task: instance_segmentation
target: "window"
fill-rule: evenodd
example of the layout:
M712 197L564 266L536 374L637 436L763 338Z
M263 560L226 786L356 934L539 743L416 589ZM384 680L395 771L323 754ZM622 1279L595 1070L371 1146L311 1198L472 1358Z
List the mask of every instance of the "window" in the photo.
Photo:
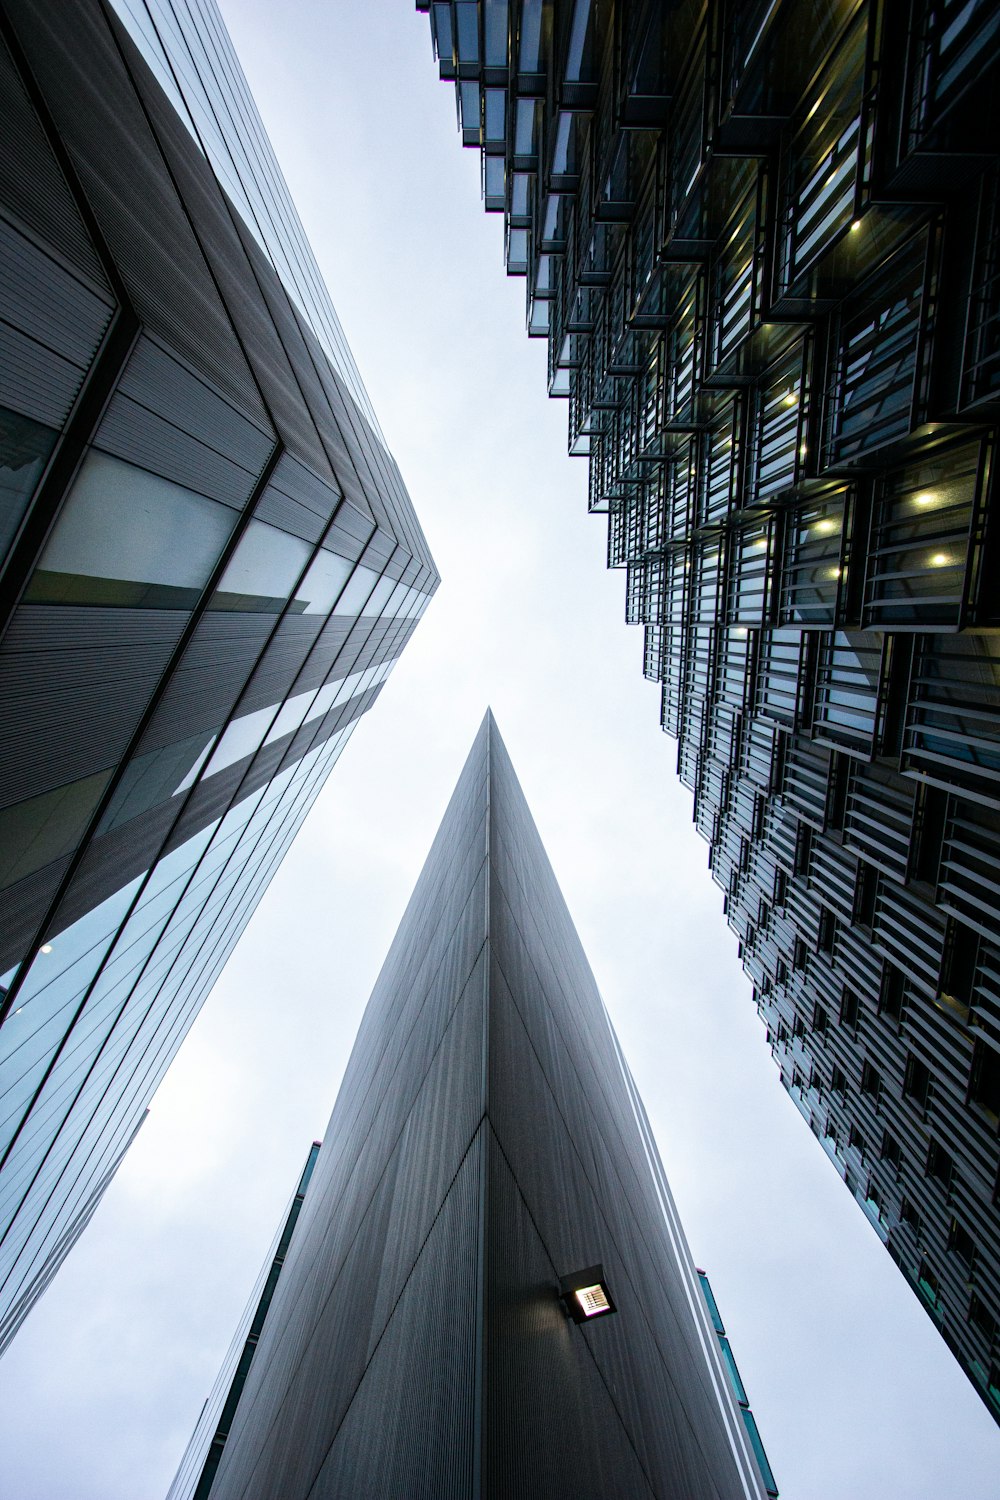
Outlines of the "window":
M794 859L794 874L798 876L804 876L808 874L809 865L812 846L813 832L808 824L800 820L797 826Z
M816 1031L824 1035L828 1028L828 1013L823 1005L817 1002L814 1008L813 1024Z
M926 1168L927 1175L942 1182L946 1188L950 1188L953 1175L953 1162L951 1157L938 1142L932 1139L929 1146Z
M899 1023L903 1016L903 973L887 960L883 966L882 979L879 1000L879 1014L889 1020Z
M1000 1057L984 1040L978 1040L974 1049L970 1083L970 1101L979 1107L995 1122L1000 1121Z
M807 960L807 952L805 943L800 937L796 937L794 941L793 958L793 967L798 969L805 968Z
M86 457L28 586L27 597L36 602L180 609L193 609L238 520L238 512L163 478L94 449Z
M877 1099L881 1088L881 1080L879 1072L875 1069L869 1061L865 1060L862 1065L861 1086L863 1092L872 1095Z
M831 1088L835 1093L839 1093L842 1097L846 1097L847 1087L847 1081L845 1075L839 1066L834 1065L832 1069L831 1082Z
M918 1282L920 1290L931 1307L936 1309L940 1305L939 1282L926 1260L921 1260L918 1272Z
M968 1019L972 997L979 952L979 936L954 918L948 918L938 996L940 1003L964 1022Z
M921 1110L926 1108L930 1093L930 1073L926 1065L913 1054L908 1053L903 1088L904 1096L910 1099Z
M949 796L941 789L926 784L920 787L917 800L911 849L911 871L913 879L936 885L938 876Z
M212 609L276 613L282 610L309 558L312 548L310 543L259 520L251 519L225 569L211 603ZM328 557L344 568L345 577L351 565L330 553Z
M901 1222L909 1227L915 1234L919 1234L921 1226L920 1216L915 1206L908 1198L904 1197L902 1201L900 1213Z
M902 1161L901 1149L897 1140L886 1130L883 1135L881 1154L882 1159L890 1163L898 1173L901 1167Z
M827 795L826 822L827 830L835 832L843 832L846 811L850 764L850 758L837 751L832 751L830 758L830 768ZM842 690L839 694L841 702L845 696Z
M854 900L853 922L869 930L873 927L878 886L878 874L876 870L862 861L859 861L856 877Z
M857 1028L859 1019L859 999L856 993L845 986L843 991L839 1018L842 1025L853 1030Z
M862 1133L855 1125L851 1125L849 1132L849 1138L848 1143L850 1148L856 1149L863 1157L864 1153L864 1139Z
M818 944L819 950L832 955L836 932L836 919L831 911L825 907L821 909L818 934Z
M952 1218L949 1232L948 1249L971 1271L975 1258L975 1246L971 1236L958 1222L956 1218Z
M54 430L0 406L0 557L4 554L22 519L56 438Z
M974 1292L971 1297L968 1316L969 1322L979 1330L991 1344L995 1338L997 1330L997 1323L995 1318L978 1295Z
M883 1211L883 1201L881 1192L876 1183L874 1177L869 1176L866 1192L866 1201L875 1209L877 1217L881 1220L884 1216Z

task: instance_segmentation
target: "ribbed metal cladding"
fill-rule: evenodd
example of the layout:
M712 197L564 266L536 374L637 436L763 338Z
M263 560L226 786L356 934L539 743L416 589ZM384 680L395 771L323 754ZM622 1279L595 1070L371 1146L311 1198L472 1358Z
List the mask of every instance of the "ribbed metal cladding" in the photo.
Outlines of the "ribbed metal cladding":
M0 715L7 731L0 753L0 1353L7 1345L89 1217L206 993L359 718L374 702L436 585L436 572L212 0L181 8L166 0L82 0L56 9L40 0L5 0L0 7L0 564ZM157 39L162 30L175 54L173 74ZM206 105L221 112L206 144Z
M736 1407L728 1393L698 1283L659 1172L654 1174L626 1070L587 961L491 715L486 716L367 1007L310 1189L211 1491L212 1500L320 1500L364 1496L447 1497L704 1500L764 1495ZM559 1300L559 1278L600 1261L620 1311L587 1327L570 1322Z

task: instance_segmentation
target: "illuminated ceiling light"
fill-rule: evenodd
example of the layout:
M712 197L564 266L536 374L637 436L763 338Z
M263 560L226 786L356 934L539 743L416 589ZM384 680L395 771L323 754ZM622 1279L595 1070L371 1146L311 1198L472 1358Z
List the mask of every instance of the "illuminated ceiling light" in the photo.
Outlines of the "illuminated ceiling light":
M561 1296L569 1316L577 1323L589 1322L598 1317L613 1313L617 1310L609 1291L602 1265L596 1265L560 1279Z
M838 566L829 570L828 576L832 579L837 580L841 578L842 571Z
M817 533L824 534L833 533L839 529L836 520L829 518L824 518L817 522L814 529Z
M938 552L932 555L929 559L931 566L938 567L946 566L952 561L948 554Z
M744 639L748 636L748 632L746 627L735 627L732 632L733 636L737 638Z
M858 232L862 226L861 220L854 220L851 224L850 229L852 233Z
M921 506L929 506L934 504L938 497L932 492L922 492L913 497L914 504Z
M47 943L41 946L40 951L43 954L48 954L52 952L52 945Z
M756 538L752 545L756 548L761 549L766 549L768 545L767 537Z
M784 404L789 407L796 405L798 398L797 393L793 391L788 391L783 398Z

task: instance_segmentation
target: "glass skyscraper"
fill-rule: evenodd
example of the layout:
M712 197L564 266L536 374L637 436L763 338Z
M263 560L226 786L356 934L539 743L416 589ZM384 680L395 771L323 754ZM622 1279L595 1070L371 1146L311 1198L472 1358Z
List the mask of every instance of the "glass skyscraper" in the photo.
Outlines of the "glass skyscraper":
M272 1293L251 1359L241 1333L170 1492L170 1500L355 1500L361 1496L435 1500L709 1500L760 1500L778 1494L711 1293L693 1264L640 1099L495 723L486 715L365 1011L335 1107Z
M78 0L68 5L12 0L0 12L0 696L0 1348L6 1343L87 1220L141 1121L152 1093L359 717L375 700L437 584L437 574L394 461L388 451L213 0Z
M1000 77L1000 20L989 0L463 0L417 5L429 14L441 77L455 82L463 143L481 150L485 209L503 214L507 271L526 278L528 334L548 339L549 393L568 400L570 452L588 456L590 509L608 515L608 565L626 570L626 618L645 627L644 673L662 686L662 728L678 739L678 760L784 1085L992 1412L1000 1419L1000 594L994 447L1000 402L1000 221L995 107Z

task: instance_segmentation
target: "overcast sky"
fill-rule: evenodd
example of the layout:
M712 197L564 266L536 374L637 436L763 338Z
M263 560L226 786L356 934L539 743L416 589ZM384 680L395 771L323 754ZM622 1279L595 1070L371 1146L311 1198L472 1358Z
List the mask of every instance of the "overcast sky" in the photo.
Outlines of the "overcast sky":
M398 460L445 581L373 711L361 723L159 1092L149 1119L90 1228L0 1366L0 1500L162 1500L311 1143L324 1129L362 1010L487 703L491 704L653 1123L696 1262L708 1271L784 1500L997 1500L997 1429L779 1083L691 816L691 796L675 778L676 746L658 728L658 690L641 677L642 630L624 627L623 575L604 571L605 523L586 514L586 463L566 458L566 405L545 399L545 347L524 335L523 284L502 271L502 218L481 212L478 157L458 144L453 87L437 82L427 23L406 0L222 0L224 13L390 446Z

